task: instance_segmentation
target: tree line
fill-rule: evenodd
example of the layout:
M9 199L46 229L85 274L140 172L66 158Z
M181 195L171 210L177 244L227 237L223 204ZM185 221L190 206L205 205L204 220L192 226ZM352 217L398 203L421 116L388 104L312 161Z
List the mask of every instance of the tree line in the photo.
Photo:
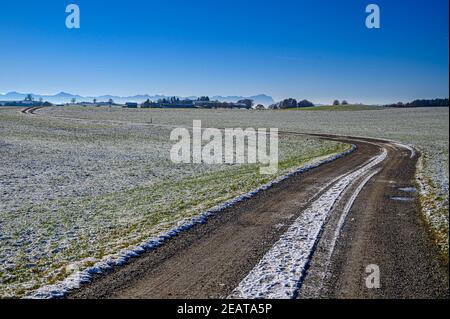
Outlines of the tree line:
M269 109L287 109L294 108L311 107L315 106L313 103L305 99L306 100L297 101L297 100L293 98L289 98L269 106Z
M406 107L444 107L449 106L449 100L450 99L447 98L443 99L418 99L408 103L399 102L395 104L390 104L384 106L388 107L395 107L399 108Z
M254 101L250 99L243 99L236 102L225 102L215 101L211 100L208 96L203 96L195 100L185 99L181 100L180 98L176 97L166 98L160 99L156 101L152 101L148 100L141 104L141 108L164 108L168 107L189 108L197 107L198 108L245 108L250 109L254 106Z

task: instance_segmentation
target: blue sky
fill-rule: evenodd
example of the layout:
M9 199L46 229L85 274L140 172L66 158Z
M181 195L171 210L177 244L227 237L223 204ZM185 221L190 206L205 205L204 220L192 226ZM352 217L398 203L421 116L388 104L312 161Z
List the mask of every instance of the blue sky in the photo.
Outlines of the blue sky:
M333 98L346 99L355 102L381 103L420 98L449 97L448 50L448 0L307 0L147 0L109 1L103 0L41 1L1 0L0 8L0 92L17 91L43 94L64 91L84 95L100 95L104 94L131 95L141 93L175 95L252 95L262 93L272 95L276 100L287 97L306 98L319 103L329 103ZM65 27L65 7L70 3L79 4L81 11L81 30L70 30ZM381 29L367 29L365 7L371 3L377 3L381 9Z

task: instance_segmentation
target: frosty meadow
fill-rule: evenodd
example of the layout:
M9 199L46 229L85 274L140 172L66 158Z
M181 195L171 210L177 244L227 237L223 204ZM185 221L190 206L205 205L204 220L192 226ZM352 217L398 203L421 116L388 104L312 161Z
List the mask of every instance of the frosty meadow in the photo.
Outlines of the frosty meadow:
M277 173L278 169L279 156L278 145L278 128L271 128L269 131L264 128L255 129L251 128L244 129L240 128L228 128L224 129L212 128L202 129L201 121L193 120L192 137L188 128L177 128L172 131L170 137L170 141L179 141L171 148L170 157L173 163L199 164L204 163L209 165L220 164L258 164L267 165L260 168L261 175L271 175ZM269 149L267 149L267 135L269 135Z

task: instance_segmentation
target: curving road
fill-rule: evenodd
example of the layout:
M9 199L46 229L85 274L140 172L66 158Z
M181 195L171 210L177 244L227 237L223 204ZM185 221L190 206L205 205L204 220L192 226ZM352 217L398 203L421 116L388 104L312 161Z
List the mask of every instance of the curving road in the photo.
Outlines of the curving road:
M448 298L448 269L443 267L421 216L416 195L410 188L414 186L414 178L417 155L408 148L394 142L362 138L313 134L314 137L339 141L356 145L356 151L344 157L288 179L246 201L234 206L170 240L164 245L133 260L123 267L97 277L90 283L70 294L69 298L323 298ZM380 272L380 288L368 288L366 282L368 265L377 265ZM37 109L26 109L24 113L33 114ZM306 135L283 131L279 134Z

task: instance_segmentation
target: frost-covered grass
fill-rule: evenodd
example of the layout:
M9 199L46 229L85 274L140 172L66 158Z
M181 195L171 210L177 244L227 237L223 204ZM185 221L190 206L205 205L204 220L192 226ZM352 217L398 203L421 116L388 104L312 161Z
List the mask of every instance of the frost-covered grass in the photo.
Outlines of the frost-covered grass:
M76 271L90 267L103 258L138 244L172 227L182 219L194 216L219 204L249 191L278 176L261 176L257 165L174 165L169 158L171 143L169 139L171 127L143 125L153 120L153 112L126 110L68 108L60 109L46 109L40 112L46 116L35 116L19 114L17 109L0 109L0 239L0 297L21 297L42 286L59 282ZM349 145L295 137L283 137L280 142L280 175L325 155L343 152ZM171 124L190 126L192 122L185 122L185 111L172 111L166 114L160 110L159 115L170 116ZM236 118L251 116L251 112L232 112ZM213 114L208 112L198 111L197 120ZM87 121L75 121L68 119L86 117ZM216 122L218 127L224 127L223 123Z
M24 116L14 108L0 108L0 283L0 296L22 296L41 286L62 280L75 271L90 267L103 257L143 241L173 226L178 221L186 217L195 216L217 204L244 193L274 178L259 175L257 166L240 166L174 165L169 159L171 125L180 126L191 126L193 120L202 120L203 127L274 127L290 131L358 135L392 139L414 145L424 154L419 168L419 181L424 212L443 252L448 251L448 142L449 108L392 109L345 112L321 111L310 112L288 111L175 110L129 110L102 108L49 108L38 111L42 116ZM326 154L342 152L346 145L296 137L284 137L280 143L281 166L280 174ZM163 126L149 126L150 122ZM86 119L74 121L68 118Z
M424 216L430 225L443 254L448 262L449 189L449 108L417 108L403 109L379 108L358 110L351 106L349 112L337 112L333 107L322 107L314 108L314 112L304 112L296 110L247 112L223 110L210 111L180 110L149 110L143 111L137 110L129 112L128 118L143 121L152 118L155 123L170 124L177 124L181 119L173 114L182 114L182 122L189 126L193 119L202 119L204 124L210 126L229 127L233 126L237 127L254 126L269 127L273 126L292 131L322 133L354 135L390 139L413 145L423 155L419 164L417 177ZM96 117L103 119L115 118L119 110L110 110L102 113L96 113ZM79 110L60 110L60 116L71 114L81 115ZM85 111L83 116L88 117L93 115Z

